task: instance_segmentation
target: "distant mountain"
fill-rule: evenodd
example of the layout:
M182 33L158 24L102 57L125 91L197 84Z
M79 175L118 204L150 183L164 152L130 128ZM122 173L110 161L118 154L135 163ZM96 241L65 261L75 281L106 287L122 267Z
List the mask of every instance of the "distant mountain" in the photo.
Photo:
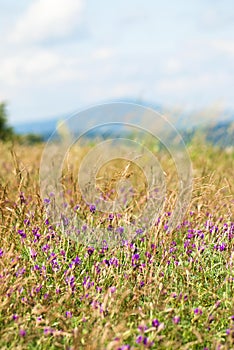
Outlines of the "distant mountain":
M47 141L54 131L55 131L59 121L63 121L75 114L74 112L72 113L66 114L55 117L48 119L39 120L35 121L30 121L21 123L17 123L13 125L14 129L15 132L22 135L30 133L37 134L41 135L45 141ZM159 112L162 111L162 107L153 103L139 100L132 99L128 99L124 98L126 99L117 99L110 102L122 102L142 105L143 106L151 108ZM90 135L96 135L94 130L94 132L90 133Z
M22 135L31 133L36 134L38 134L42 136L44 140L48 140L48 139L52 133L56 128L58 121L62 118L52 118L52 119L40 121L27 122L16 124L14 126L14 130L17 134L21 134Z
M206 140L212 143L223 147L232 146L234 145L234 114L229 113L230 116L228 120L224 121L219 121L212 125L206 125L199 128L199 132L203 134ZM59 121L64 120L71 116L72 113L69 114L63 115L45 120L20 123L13 125L15 132L19 134L40 134L46 142L55 130ZM198 128L195 121L191 121L191 117L189 113L180 114L180 119L174 122L174 124L182 135L185 141L188 142L195 134L198 130ZM150 102L130 99L122 99L110 102L123 102L137 104L151 108L160 113L163 113L164 109L159 105ZM110 134L110 128L104 128L99 130L93 130L88 133L88 137L93 137L101 132L104 138ZM116 136L124 131L120 128L113 128L111 132ZM94 116L94 120L98 120L98 116Z

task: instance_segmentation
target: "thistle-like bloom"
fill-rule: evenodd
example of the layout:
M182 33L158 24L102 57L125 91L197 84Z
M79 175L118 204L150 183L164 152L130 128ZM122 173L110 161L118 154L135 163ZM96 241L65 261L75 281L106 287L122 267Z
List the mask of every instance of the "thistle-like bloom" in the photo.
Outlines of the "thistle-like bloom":
M96 209L96 206L92 204L92 206L91 204L89 208L91 213L95 213Z
M180 317L179 316L175 316L173 319L173 323L176 324L178 324L180 321Z
M26 335L26 331L24 329L20 329L19 331L19 335L22 337L25 337Z
M161 323L157 320L159 319L153 319L152 322L152 326L157 328L160 324Z

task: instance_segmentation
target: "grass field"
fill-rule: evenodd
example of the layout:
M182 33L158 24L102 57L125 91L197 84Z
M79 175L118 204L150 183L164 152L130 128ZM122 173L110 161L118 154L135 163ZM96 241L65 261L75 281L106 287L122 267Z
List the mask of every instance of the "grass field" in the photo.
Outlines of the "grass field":
M40 197L39 176L40 160L44 145L31 146L1 144L0 175L0 342L0 349L147 349L234 349L234 180L234 151L220 150L195 140L187 147L193 166L194 183L191 203L181 223L170 234L166 229L167 222L172 212L176 196L176 179L174 166L163 153L160 160L167 175L167 199L163 213L152 229L145 232L138 231L135 241L124 241L122 245L117 247L104 246L99 248L86 245L68 238L52 223L46 213L46 199ZM64 172L63 182L66 189L66 201L86 224L82 229L104 227L115 232L124 231L126 221L140 202L143 188L139 188L138 194L122 216L102 214L83 203L76 182L76 167L71 157ZM109 182L103 184L102 192L109 193L112 189L111 179L119 174L134 180L134 168L127 168L125 163L118 162L104 172L109 175ZM88 145L76 150L76 160L92 146Z

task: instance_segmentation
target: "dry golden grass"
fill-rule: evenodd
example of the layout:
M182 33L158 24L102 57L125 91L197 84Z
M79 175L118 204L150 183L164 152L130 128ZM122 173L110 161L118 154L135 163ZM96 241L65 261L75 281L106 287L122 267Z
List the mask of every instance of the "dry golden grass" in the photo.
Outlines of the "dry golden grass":
M177 188L177 178L174 165L165 153L159 155L160 162L167 175L167 201L160 221L153 229L138 236L134 242L127 242L124 246L105 249L97 248L90 250L84 244L70 240L61 233L60 229L50 224L40 192L39 179L39 168L43 145L30 147L6 144L1 144L0 177L0 250L0 349L146 349L232 349L234 332L233 275L234 254L233 250L234 224L234 183L233 178L234 154L215 149L205 144L195 143L188 147L194 170L194 184L191 204L180 226L168 235L164 227L175 204ZM116 197L115 184L122 179L130 179L138 189L122 217L116 217L110 222L108 215L90 212L89 208L82 200L77 181L77 171L79 163L91 146L87 145L73 150L69 156L64 168L63 179L67 202L73 205L79 204L78 215L94 228L111 225L116 229L123 226L135 210L142 205L141 201L144 197L145 180L141 170L126 161L111 162L100 170L97 183L104 196Z

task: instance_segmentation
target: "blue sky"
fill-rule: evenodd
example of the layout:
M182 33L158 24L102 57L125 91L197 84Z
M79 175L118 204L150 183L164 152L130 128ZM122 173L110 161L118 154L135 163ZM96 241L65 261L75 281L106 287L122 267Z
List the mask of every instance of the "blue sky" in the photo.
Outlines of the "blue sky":
M233 1L201 0L167 0L163 1L151 0L144 1L134 0L120 1L94 0L0 0L0 34L1 38L0 59L0 101L7 101L11 123L49 118L82 109L98 103L124 98L147 100L168 107L179 107L191 110L215 105L234 110L234 8Z

